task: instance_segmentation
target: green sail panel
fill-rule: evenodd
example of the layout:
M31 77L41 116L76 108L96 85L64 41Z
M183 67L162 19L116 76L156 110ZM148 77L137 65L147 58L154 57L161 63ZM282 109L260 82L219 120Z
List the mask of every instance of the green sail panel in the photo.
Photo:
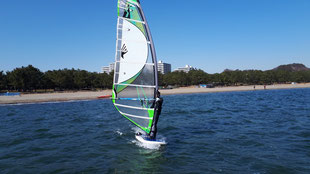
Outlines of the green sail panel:
M157 63L153 43L151 39L150 32L142 10L138 0L118 0L118 12L117 35L115 63L112 100L116 108L122 116L144 131L150 133L154 115L154 107L157 88L158 90L157 79Z
M136 5L138 4L137 1L129 1L125 2L124 0L119 0L118 7L118 16L121 17L125 18L134 25L139 28L144 35L147 36L146 30L143 24L144 22L143 17L142 17L138 6Z

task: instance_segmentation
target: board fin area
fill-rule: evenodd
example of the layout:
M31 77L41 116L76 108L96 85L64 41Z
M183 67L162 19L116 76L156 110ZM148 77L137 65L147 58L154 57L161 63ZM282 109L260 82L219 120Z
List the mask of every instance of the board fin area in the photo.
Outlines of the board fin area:
M137 140L141 143L146 146L162 146L167 144L164 140L158 139L153 140L148 137L148 135L143 135L143 134L139 132L139 134L138 132L135 136Z

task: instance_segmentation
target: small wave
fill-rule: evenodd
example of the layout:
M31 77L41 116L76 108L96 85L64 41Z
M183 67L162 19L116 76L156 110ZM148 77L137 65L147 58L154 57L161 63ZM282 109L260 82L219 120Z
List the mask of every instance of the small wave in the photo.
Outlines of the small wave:
M117 130L116 133L121 136L124 134L119 130Z

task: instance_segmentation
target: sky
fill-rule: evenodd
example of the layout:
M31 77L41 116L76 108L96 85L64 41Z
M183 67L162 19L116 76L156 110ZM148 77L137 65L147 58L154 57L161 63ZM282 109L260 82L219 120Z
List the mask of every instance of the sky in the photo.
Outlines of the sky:
M238 69L242 70L253 69L268 70L283 64L296 63L302 63L310 68L310 0L193 0L189 1L183 0L140 0L151 30L157 54L157 59L172 64L172 69L189 65L209 73L219 73L226 69ZM101 67L113 62L115 56L117 9L117 0L0 0L0 71L10 71L17 67L26 66L30 64L38 68L42 71L67 68L82 69L93 72L101 72Z

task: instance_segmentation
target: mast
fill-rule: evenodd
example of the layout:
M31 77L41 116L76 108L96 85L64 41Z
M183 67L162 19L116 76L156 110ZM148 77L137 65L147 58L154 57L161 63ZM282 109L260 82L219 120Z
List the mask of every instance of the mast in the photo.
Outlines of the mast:
M157 96L158 88L158 71L157 60L154 44L150 30L149 26L143 11L141 6L140 3L140 1L138 0L139 5L140 5L140 11L143 18L145 22L145 25L148 36L151 43L151 52L154 64L155 73L154 71L155 77L155 84L156 88L155 95L156 96L158 97L160 96Z
M154 44L149 26L143 11L141 6L139 0L138 1L140 8L141 14L145 22L145 26L149 39L151 43L151 52L154 64L155 84L156 87L154 92L156 97L155 103L154 106L154 116L152 125L150 133L149 132L150 139L156 139L157 129L157 125L161 112L163 100L160 96L160 93L158 89L158 71L157 58Z

